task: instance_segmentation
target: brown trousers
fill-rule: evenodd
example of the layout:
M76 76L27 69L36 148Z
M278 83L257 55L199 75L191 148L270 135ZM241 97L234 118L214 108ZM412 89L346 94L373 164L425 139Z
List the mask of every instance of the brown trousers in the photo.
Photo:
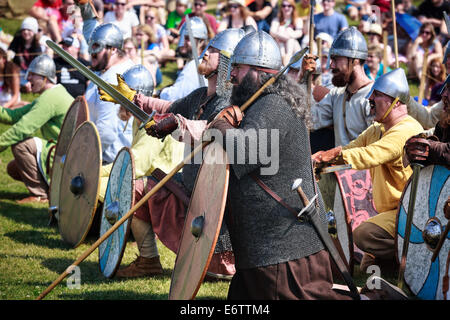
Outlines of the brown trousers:
M33 138L29 138L12 146L11 147L14 158L7 166L7 173L14 179L23 182L31 194L31 195L43 198L48 198L48 194L49 188L39 169L38 163L36 159L37 151L36 143Z
M386 231L382 228L375 224L370 222L362 222L353 232L353 240L357 247L363 251L371 254L377 258L384 260L389 260L395 257L396 252L395 247L395 241L393 237Z

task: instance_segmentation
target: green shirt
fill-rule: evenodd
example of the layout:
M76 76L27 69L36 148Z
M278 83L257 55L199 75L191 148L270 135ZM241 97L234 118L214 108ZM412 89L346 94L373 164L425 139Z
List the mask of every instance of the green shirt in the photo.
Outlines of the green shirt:
M166 24L165 28L167 29L178 28L179 25L184 15L191 13L191 9L189 7L184 13L183 15L179 15L176 10L173 11L169 13Z
M45 176L48 176L47 167L48 154L52 145L55 145L66 113L74 99L60 83L42 93L39 97L29 104L17 109L7 109L0 106L0 122L12 125L4 133L0 135L0 152L13 145L33 136L36 131L40 129L44 141L42 147L39 164Z

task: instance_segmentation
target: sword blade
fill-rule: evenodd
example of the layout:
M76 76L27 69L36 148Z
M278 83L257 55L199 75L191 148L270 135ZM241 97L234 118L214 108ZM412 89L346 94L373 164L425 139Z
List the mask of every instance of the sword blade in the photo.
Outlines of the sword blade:
M189 16L190 15L185 15L186 19L185 24L186 22L186 27L191 45L191 48L194 59L197 69L199 65L199 61L196 42L192 32L191 26L191 22ZM202 75L198 74L200 86L202 87L206 86L203 78Z
M143 123L147 123L151 118L149 115L133 103L115 89L108 83L102 79L92 71L65 51L54 42L50 40L45 41L49 47L53 50L66 61L79 71L83 75L94 83L108 94L129 111L138 119Z

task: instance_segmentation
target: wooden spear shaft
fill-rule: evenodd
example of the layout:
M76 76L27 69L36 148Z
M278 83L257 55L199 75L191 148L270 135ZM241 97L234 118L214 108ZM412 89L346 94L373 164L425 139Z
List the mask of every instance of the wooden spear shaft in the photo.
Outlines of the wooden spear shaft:
M396 17L395 12L395 0L391 0L391 4L392 20L393 25L394 43L394 47L395 57L396 63L395 61L396 68L399 68L398 45L397 38Z
M384 44L383 53L383 74L387 72L387 68L389 64L388 52L387 47L388 49L388 36L387 31L383 31L382 36L383 34L383 46Z
M427 76L427 62L428 58L429 48L426 48L425 51L423 58L423 62L421 74L421 82L420 80L419 90L418 103L421 104L424 97L425 88Z

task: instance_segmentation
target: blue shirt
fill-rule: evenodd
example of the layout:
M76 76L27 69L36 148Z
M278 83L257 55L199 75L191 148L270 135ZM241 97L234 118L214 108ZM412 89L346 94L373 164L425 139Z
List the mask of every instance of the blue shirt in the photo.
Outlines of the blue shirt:
M331 16L326 16L322 13L314 15L315 32L315 36L320 33L324 32L335 38L339 32L344 28L348 28L348 22L344 15L339 13L335 12Z

